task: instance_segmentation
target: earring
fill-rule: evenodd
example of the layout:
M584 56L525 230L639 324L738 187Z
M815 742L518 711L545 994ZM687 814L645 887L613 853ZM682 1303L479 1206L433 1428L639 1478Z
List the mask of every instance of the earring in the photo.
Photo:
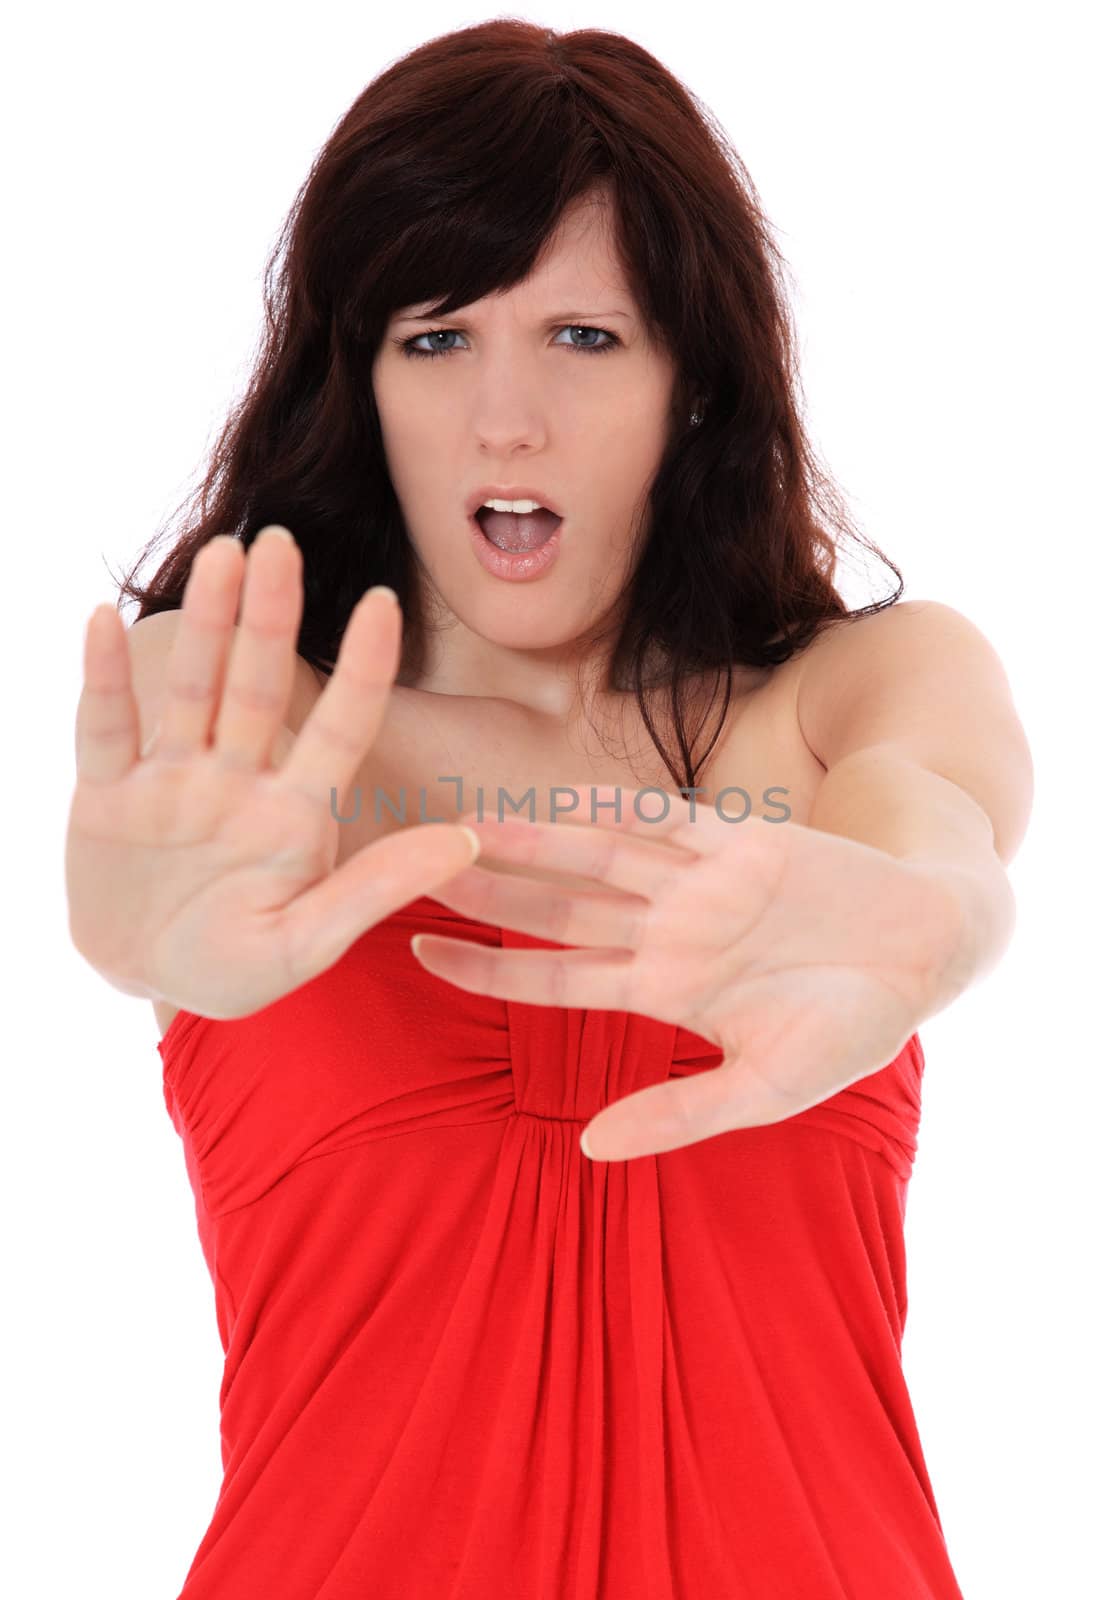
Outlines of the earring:
M692 426L698 425L702 419L701 414L695 411L690 414L689 421Z

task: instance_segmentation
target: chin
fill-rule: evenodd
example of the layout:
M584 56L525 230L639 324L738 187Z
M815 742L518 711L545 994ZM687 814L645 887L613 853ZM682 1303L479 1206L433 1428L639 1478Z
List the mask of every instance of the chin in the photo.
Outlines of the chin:
M512 616L497 618L482 606L468 607L466 614L457 614L473 634L496 647L526 652L550 650L574 643L584 630L571 620L565 625L554 612L551 604L547 607L540 597L533 605L519 600Z

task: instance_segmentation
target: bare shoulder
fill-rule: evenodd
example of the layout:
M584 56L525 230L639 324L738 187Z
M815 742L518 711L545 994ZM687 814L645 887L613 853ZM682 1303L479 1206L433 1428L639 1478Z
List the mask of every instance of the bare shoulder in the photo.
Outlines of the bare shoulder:
M975 704L983 715L1009 720L1014 712L1006 670L992 644L974 622L952 606L935 600L920 599L898 602L871 614L851 616L823 629L803 654L797 694L798 716L804 737L825 762L841 748L853 725L856 737L900 737L906 728L915 734L930 705L951 710Z
M951 659L950 678L955 683L976 671L972 663L981 660L985 682L989 645L972 623L948 605L919 599L896 603L875 612L841 615L823 624L810 640L781 663L763 670L737 664L732 670L731 703L715 771L729 783L739 782L738 774L758 771L771 782L792 790L793 819L807 823L819 784L848 742L876 736L916 720L919 706L931 698L939 684L940 660ZM868 730L865 721L885 700L884 723L876 718Z
M141 750L155 728L165 688L170 655L179 630L182 614L179 608L149 614L131 624L126 630L132 673L133 690L136 696L141 725ZM300 728L320 694L326 680L301 655L295 654L293 683L278 744L284 748ZM234 624L233 638L239 626Z
M956 609L940 601L920 598L895 602L868 613L853 613L827 621L800 655L809 670L801 677L814 681L850 655L878 655L897 649L910 639L979 634L974 624Z
M296 736L329 682L329 676L300 655L295 656L295 675L285 724L292 734Z
M179 629L182 614L178 607L149 614L126 626L126 636L133 661L144 665L157 662L168 654Z
M971 796L987 815L1003 862L1011 860L1026 831L1034 789L1032 753L1016 708L1007 671L992 643L974 622L953 607L933 600L905 602L837 625L815 640L799 679L798 720L804 739L826 767L862 751L885 747L952 782Z
M730 811L743 802L740 791L749 796L754 815L785 821L780 812L787 807L793 820L806 826L825 768L808 747L799 728L796 707L798 686L807 646L783 662L761 669L735 663L732 668L731 701L720 738L700 782L706 784L710 793L723 795Z
M811 643L778 665L762 668L736 663L732 665L729 717L732 728L760 721L771 734L776 733L779 741L790 740L799 734L796 712L799 684L810 649Z

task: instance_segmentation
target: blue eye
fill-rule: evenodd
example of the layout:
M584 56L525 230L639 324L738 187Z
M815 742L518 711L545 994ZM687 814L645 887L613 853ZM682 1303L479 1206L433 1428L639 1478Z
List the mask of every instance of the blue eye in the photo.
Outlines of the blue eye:
M431 349L418 348L417 340L441 337L450 338L459 334L461 330L451 329L431 329L406 339L396 338L393 342L400 347L407 357L433 358L453 354L453 349L444 347ZM621 345L617 336L604 329L585 325L567 324L560 331L569 328L584 332L599 334L608 342L589 345L576 343L570 344L564 347L588 354L607 353Z

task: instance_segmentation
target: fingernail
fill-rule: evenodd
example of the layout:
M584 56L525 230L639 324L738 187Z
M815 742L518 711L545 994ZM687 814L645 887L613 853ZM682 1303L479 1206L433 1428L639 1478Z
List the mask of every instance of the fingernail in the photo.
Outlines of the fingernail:
M587 1130L584 1130L580 1137L580 1147L584 1155L591 1159L592 1153L589 1147L587 1137Z
M296 542L292 534L288 529L281 525L269 525L262 532L265 534L278 535L287 542L292 544Z
M397 594L390 586L384 585L375 585L366 592L371 595L385 594L397 605L399 603Z
M462 830L470 839L472 846L472 860L476 860L482 849L482 844L478 835L475 830L465 825L460 825Z

